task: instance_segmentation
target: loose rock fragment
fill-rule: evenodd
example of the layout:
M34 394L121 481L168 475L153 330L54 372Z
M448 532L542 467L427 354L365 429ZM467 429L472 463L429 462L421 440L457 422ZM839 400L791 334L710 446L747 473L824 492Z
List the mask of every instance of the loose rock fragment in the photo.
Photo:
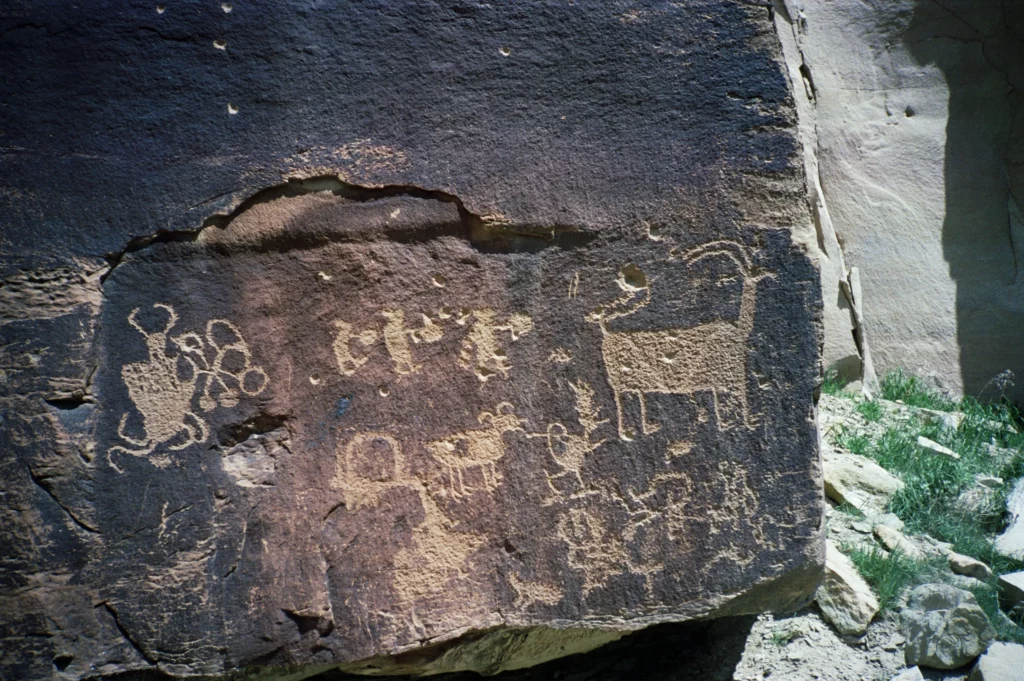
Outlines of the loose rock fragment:
M862 635L879 609L879 604L869 585L865 582L850 559L840 551L832 542L828 542L826 553L825 577L816 595L816 601L824 616L842 635Z
M917 444L921 447L936 453L944 455L954 459L960 459L960 455L956 452L930 439L923 436L918 436L917 440Z
M888 525L884 525L878 524L873 529L875 536L891 551L898 551L907 557L916 560L923 558L923 553L918 546L899 531Z
M957 574L968 576L983 581L988 580L992 575L992 570L984 563L969 556L953 552L948 553L948 560L951 571Z
M890 681L924 681L924 677L919 667L913 666L901 672L892 678Z
M886 513L880 516L875 519L875 526L882 525L890 527L897 531L903 531L905 524L896 514L889 512L891 513Z
M975 478L976 483L980 486L992 489L999 489L1004 484L1004 480L1000 477L984 475L977 475Z
M995 638L995 632L972 593L944 584L923 584L911 591L907 605L900 613L902 630L907 639L905 650L906 665L917 665L940 669L951 669L965 665L984 651Z
M1011 609L1023 603L1024 603L1024 571L1017 572L1000 575L999 580L1000 593L1001 599L1007 609Z
M925 408L917 408L917 410L926 424L937 424L950 431L956 431L963 422L966 417L964 413L960 412L947 412Z
M838 503L847 503L869 515L882 513L890 497L905 486L903 482L869 459L849 452L832 449L826 445L822 452L826 494Z
M1024 645L1014 643L994 642L980 658L969 676L967 681L1019 681L1024 675Z

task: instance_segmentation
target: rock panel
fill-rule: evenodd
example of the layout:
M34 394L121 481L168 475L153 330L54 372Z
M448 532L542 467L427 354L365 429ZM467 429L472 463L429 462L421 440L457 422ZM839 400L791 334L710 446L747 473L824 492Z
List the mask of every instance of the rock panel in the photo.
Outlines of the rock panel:
M6 207L0 330L4 391L0 452L5 509L0 624L9 647L0 669L12 678L76 678L152 669L174 677L289 665L371 674L513 669L591 648L654 623L794 608L813 594L823 561L821 484L812 401L818 370L820 299L817 272L790 228L805 221L792 111L767 10L755 4L698 0L673 6L496 8L444 4L396 14L389 3L266 14L253 7L195 13L130 9L106 23L57 7L52 27L35 6L11 10L2 49L15 58L32 44L36 60L18 60L11 138L34 143L3 157ZM62 139L44 133L61 121L47 91L28 88L29 76L53 74L65 50L103 43L111 53L87 58L69 96L107 98ZM578 69L565 68L565 30L579 42ZM384 56L372 38L384 31L407 47ZM150 122L140 131L117 127L124 120ZM110 77L109 55L125 66ZM721 81L690 72L713 68Z

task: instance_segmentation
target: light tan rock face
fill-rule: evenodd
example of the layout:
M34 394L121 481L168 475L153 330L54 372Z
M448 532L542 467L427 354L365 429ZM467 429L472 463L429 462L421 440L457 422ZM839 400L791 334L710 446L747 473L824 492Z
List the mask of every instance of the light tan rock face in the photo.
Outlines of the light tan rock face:
M1020 560L1024 557L1024 481L1020 481L1015 486L1007 499L1007 511L1010 517L1010 523L1006 530L996 538L995 543L996 551L1003 555Z
M908 0L778 0L776 18L794 83L805 87L797 94L815 212L818 220L825 305L825 362L851 363L848 299L840 294L845 268L859 268L863 287L860 305L878 373L900 366L933 378L938 385L959 393L999 392L994 378L1005 369L1024 374L1024 346L1017 342L1024 320L1024 228L1020 209L1024 204L1024 47L1023 4L953 0L943 3ZM1018 380L1015 395L1024 397L1024 381Z
M828 497L839 503L847 503L865 513L875 515L880 514L884 509L890 497L905 486L903 482L869 459L865 457L841 450L834 450L825 443L822 448L825 491Z
M825 617L842 635L858 635L863 634L879 609L878 601L868 585L860 575L852 561L829 541L826 551L825 578L816 595L816 600Z
M1020 678L1021 671L1024 667L1024 645L1010 643L996 642L982 655L967 681L1013 681Z

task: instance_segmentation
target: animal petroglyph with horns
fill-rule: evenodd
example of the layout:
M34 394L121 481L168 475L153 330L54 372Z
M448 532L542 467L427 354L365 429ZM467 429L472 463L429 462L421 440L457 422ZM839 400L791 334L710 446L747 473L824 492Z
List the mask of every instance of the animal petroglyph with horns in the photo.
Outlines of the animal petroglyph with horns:
M635 436L624 425L622 397L631 392L639 398L642 434L656 432L661 427L647 420L646 394L691 394L701 391L713 392L715 414L720 427L725 428L721 416L721 402L726 391L738 402L743 423L748 429L756 426L748 408L746 358L756 307L756 286L762 279L775 276L753 266L745 246L730 240L716 240L684 252L682 257L689 265L710 258L726 258L739 270L743 282L738 319L721 320L686 328L612 331L606 326L609 321L636 313L651 302L651 284L645 274L632 263L623 267L616 283L624 294L607 306L599 307L588 315L588 321L599 325L602 335L602 351L608 382L614 393L620 439L631 440Z

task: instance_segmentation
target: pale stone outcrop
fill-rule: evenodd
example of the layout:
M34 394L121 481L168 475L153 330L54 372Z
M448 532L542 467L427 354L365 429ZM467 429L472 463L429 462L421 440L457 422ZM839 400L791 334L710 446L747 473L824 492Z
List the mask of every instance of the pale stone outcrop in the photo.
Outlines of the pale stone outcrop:
M983 581L985 581L992 577L992 571L990 567L983 562L968 556L950 551L947 556L949 566L952 572L957 574L971 577Z
M898 0L775 0L776 20L797 93L813 209L817 220L826 327L825 358L845 368L857 364L851 342L851 301L844 293L853 283L852 270L857 267L863 293L854 300L859 303L875 367L879 373L898 367L906 368L953 392L1000 394L1000 373L1008 369L1018 374L1016 385L1007 389L1019 399L1024 397L1024 351L1018 332L1024 325L1024 111L1024 7L1019 3Z
M826 494L837 503L847 503L865 513L873 515L882 513L890 497L905 486L902 481L868 458L845 451L832 448L824 442L822 451L825 487Z
M1024 571L1004 574L999 576L999 583L1001 598L1009 609L1011 609L1024 603Z
M924 677L919 667L915 666L906 669L890 679L890 681L924 681Z
M846 635L862 635L880 608L878 602L870 587L863 579L850 559L844 554L830 541L827 545L825 569L825 577L817 592L815 599L826 620L834 626L839 633Z
M997 642L992 644L980 658L969 676L967 681L1018 681L1024 673L1024 645L1013 643Z
M1006 509L1009 516L1009 525L1000 535L996 537L994 545L997 552L1003 555L1019 560L1024 560L1024 479L1020 479L1006 498Z

